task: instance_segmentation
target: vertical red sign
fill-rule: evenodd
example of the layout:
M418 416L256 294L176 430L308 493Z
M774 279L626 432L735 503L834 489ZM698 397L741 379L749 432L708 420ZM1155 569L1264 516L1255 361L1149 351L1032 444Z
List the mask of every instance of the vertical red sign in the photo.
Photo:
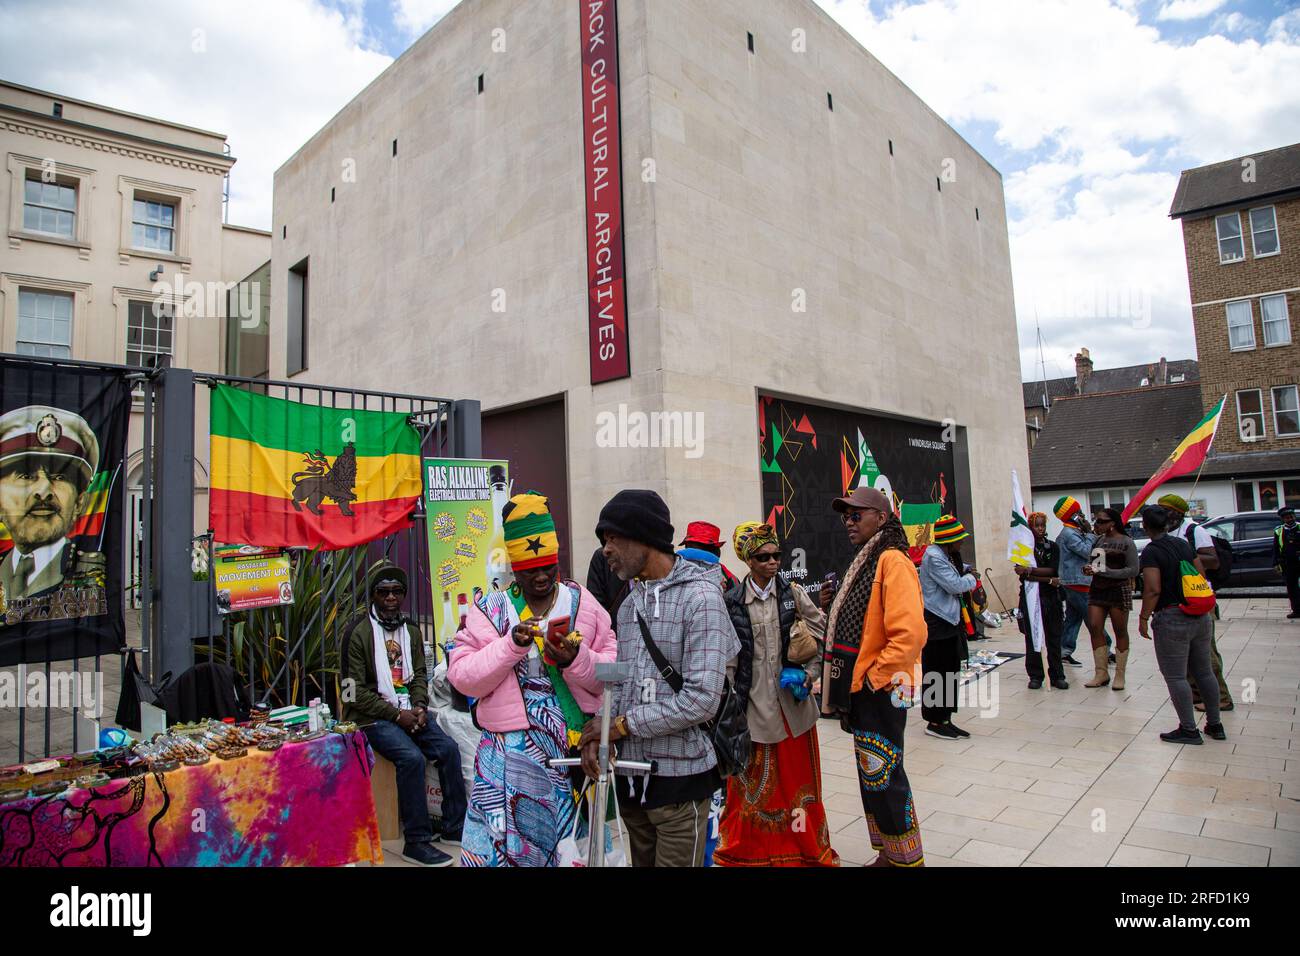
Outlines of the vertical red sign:
M616 0L578 0L581 10L585 188L590 364L592 385L629 377L630 373L626 296L621 159L621 127Z

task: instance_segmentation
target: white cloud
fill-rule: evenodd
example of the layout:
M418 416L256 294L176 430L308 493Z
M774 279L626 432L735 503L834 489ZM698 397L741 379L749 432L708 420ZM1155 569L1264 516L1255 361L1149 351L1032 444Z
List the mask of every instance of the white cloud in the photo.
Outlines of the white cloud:
M1171 0L1161 7L1157 16L1158 20L1164 21L1173 20L1178 21L1200 19L1214 12L1224 5L1225 0Z
M417 36L423 33L436 23L448 12L458 4L459 0L392 0L394 19L395 24L409 36Z
M109 5L44 0L5 4L0 10L0 56L6 79L73 97L226 134L237 161L231 176L231 223L270 228L273 172L391 62L391 58L372 49L361 18L362 0L342 0L343 10L329 8L314 0L226 0L222 3L176 0L163 4L126 0ZM49 37L58 36L58 57L49 56ZM196 31L202 31L202 49L196 50Z
M817 0L891 70L952 124L992 124L996 141L1011 157L1003 160L1025 375L1036 376L1035 311L1042 323L1050 375L1056 362L1069 372L1076 348L1088 345L1101 368L1195 355L1181 228L1167 217L1179 170L1293 142L1300 121L1300 13L1275 19L1267 43L1210 35L1187 44L1164 41L1154 26L1140 22L1137 5L1103 0L1011 0L995 5L979 0L933 0L891 6L877 18L858 0Z

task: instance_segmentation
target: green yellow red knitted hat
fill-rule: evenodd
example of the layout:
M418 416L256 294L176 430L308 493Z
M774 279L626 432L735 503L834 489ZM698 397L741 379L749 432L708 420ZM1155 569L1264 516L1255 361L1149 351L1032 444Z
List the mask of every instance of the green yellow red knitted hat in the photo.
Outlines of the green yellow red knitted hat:
M1075 517L1082 513L1082 508L1079 502L1074 498L1068 495L1059 499L1054 506L1053 511L1057 518L1064 523L1071 523Z
M953 544L970 537L968 532L956 517L949 515L943 515L933 526L933 543L941 545Z

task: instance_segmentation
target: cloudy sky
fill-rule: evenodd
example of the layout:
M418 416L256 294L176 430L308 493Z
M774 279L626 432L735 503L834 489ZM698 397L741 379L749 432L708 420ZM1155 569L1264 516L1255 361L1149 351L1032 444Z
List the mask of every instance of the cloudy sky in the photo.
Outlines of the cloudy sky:
M1099 368L1195 356L1180 228L1166 217L1180 170L1300 141L1300 6L1294 0L815 0L1003 172L1008 206L1024 379L1072 374L1074 351L1087 345ZM453 5L455 0L60 0L5 0L0 7L0 76L20 83L224 133L239 161L232 176L231 222L269 228L273 170ZM1040 362L1036 323L1043 333Z

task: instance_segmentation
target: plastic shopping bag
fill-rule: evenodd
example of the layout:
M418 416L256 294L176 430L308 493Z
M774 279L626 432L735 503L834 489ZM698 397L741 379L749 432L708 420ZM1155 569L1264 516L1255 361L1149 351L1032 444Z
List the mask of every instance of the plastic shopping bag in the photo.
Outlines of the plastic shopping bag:
M556 848L557 868L586 867L588 862L590 828L588 823L591 813L590 805L595 795L589 781L579 796L577 812L573 815L573 822L568 833L562 838ZM625 849L627 840L615 799L615 820L618 836L618 845L614 843L608 824L603 826L605 845L604 867L630 867Z

